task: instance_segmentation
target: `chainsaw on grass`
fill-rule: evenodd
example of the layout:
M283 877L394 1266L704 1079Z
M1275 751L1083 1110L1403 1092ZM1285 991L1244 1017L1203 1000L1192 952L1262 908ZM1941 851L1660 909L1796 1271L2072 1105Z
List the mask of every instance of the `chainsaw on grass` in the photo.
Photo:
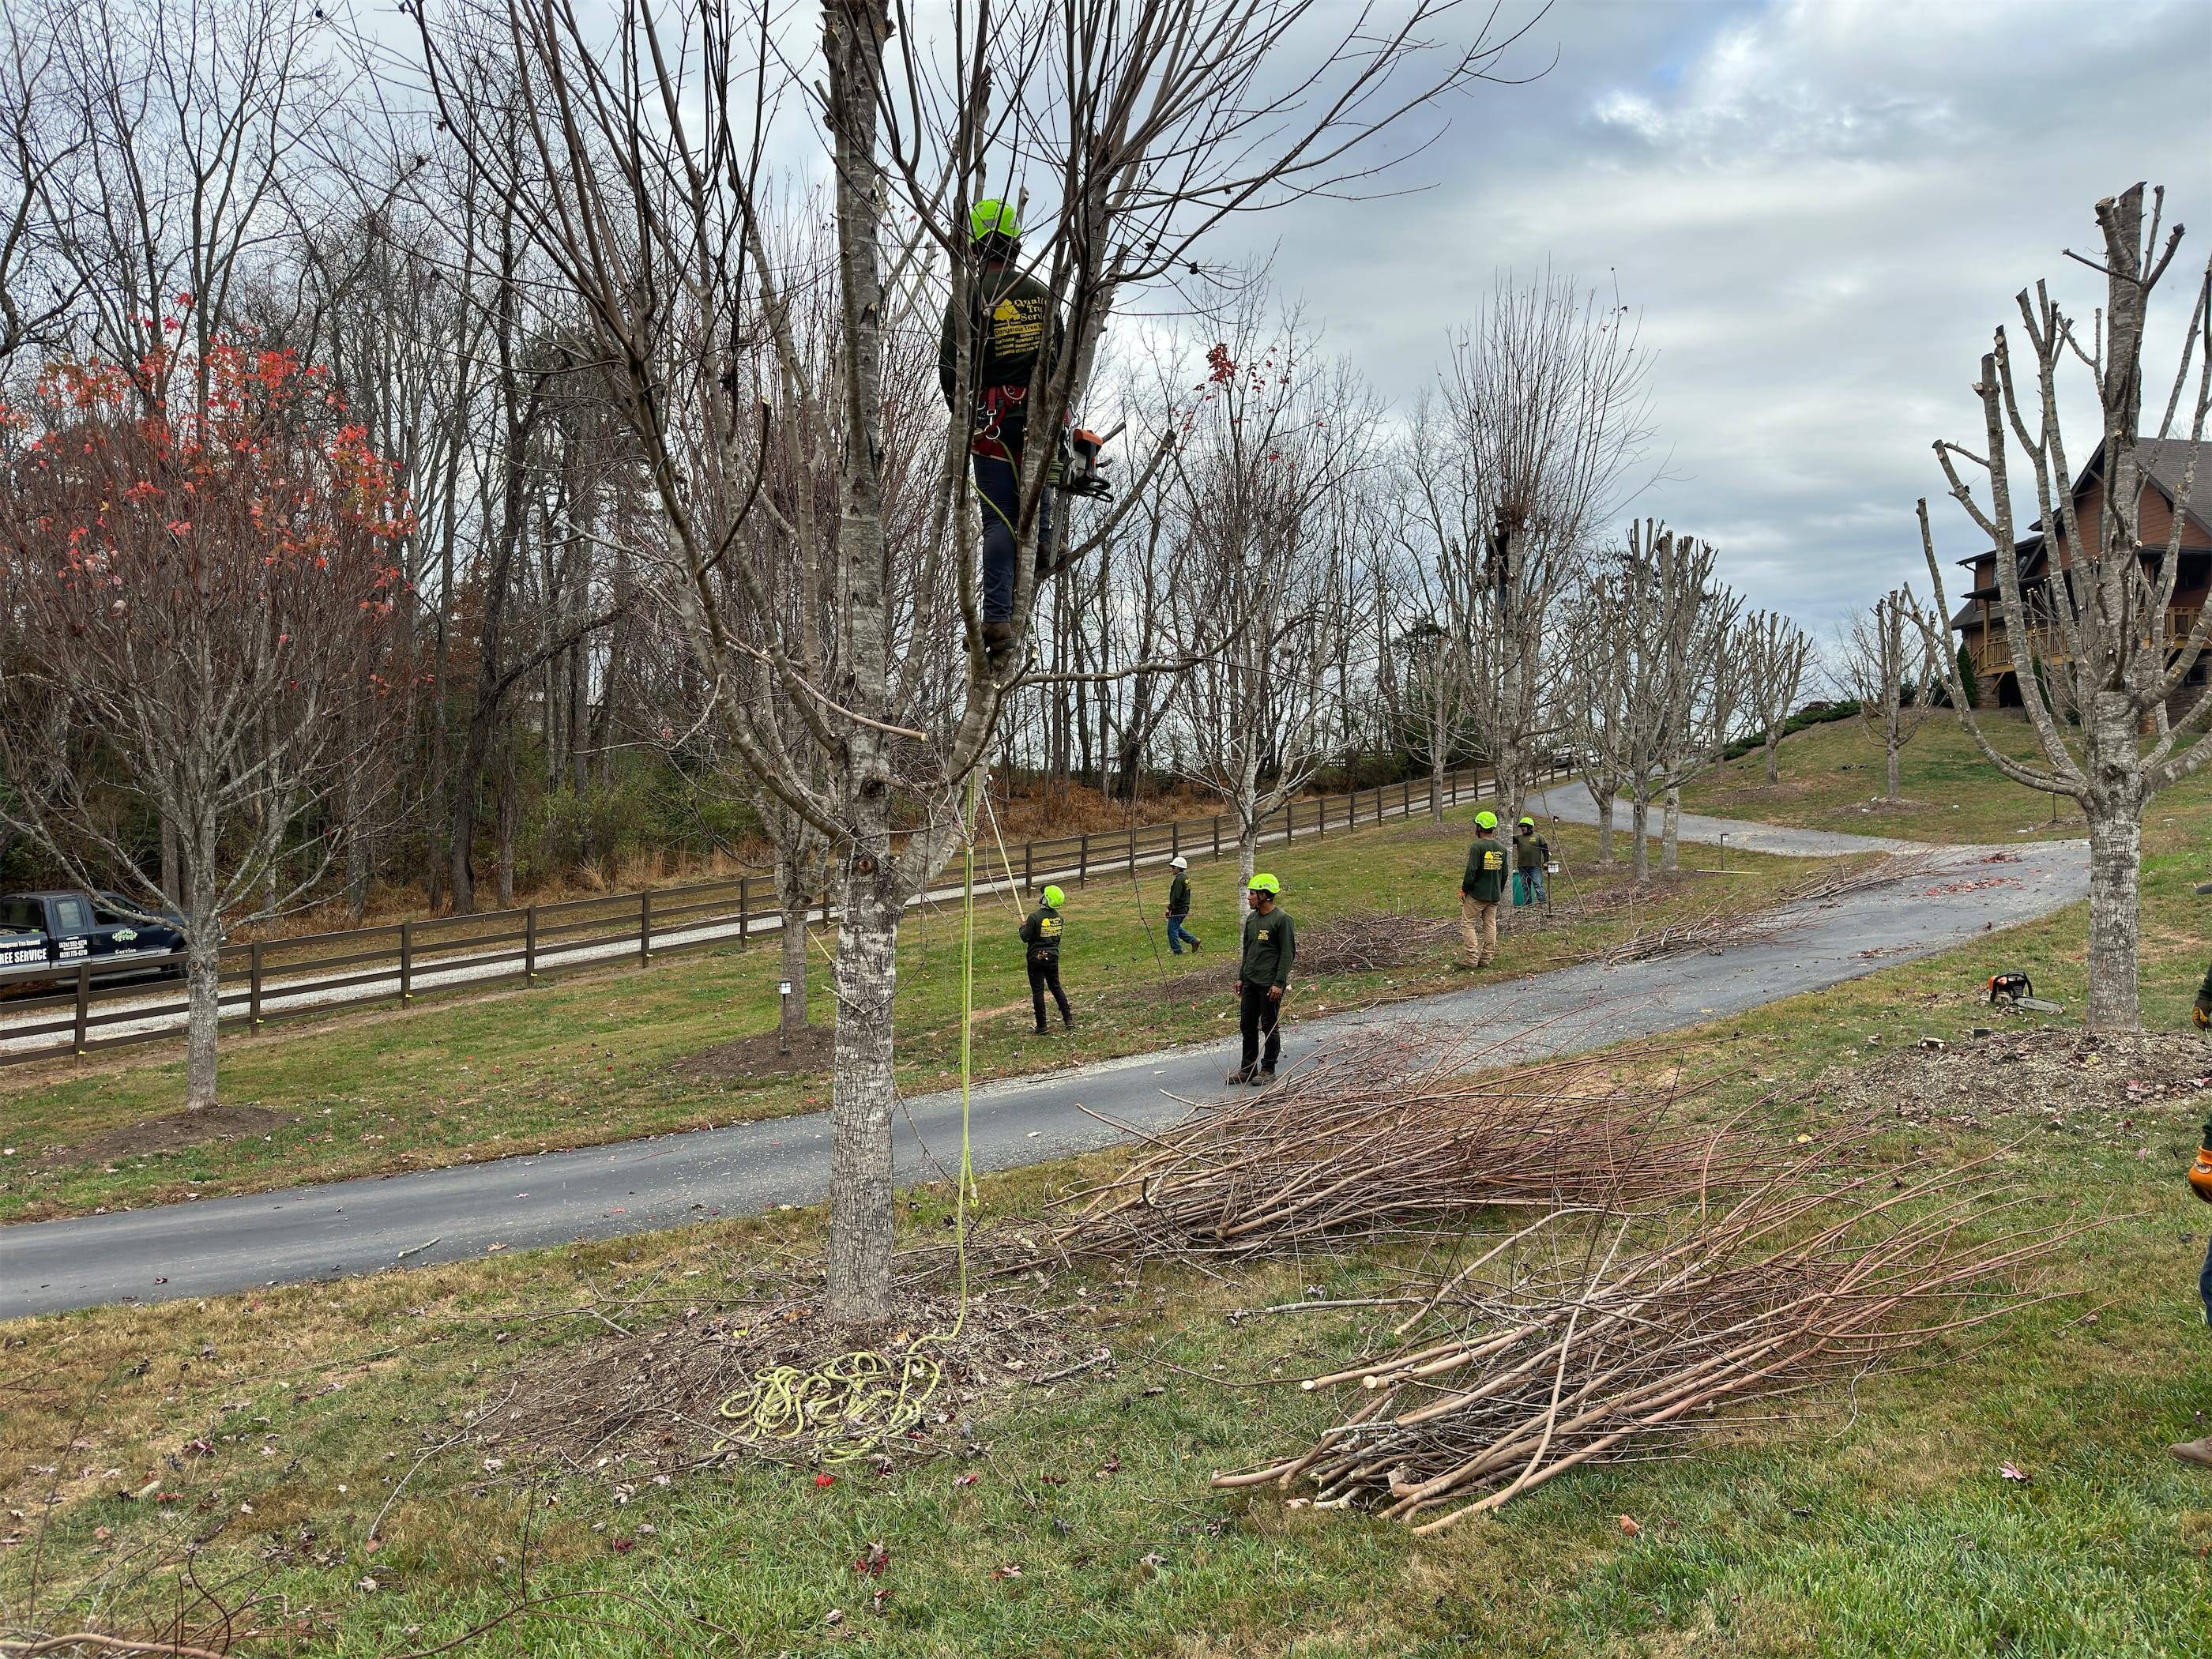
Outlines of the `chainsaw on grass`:
M2063 1004L2034 996L2032 978L2023 972L2011 971L1992 976L1987 982L1987 1000L1990 1005L2004 1008L2048 1013L2063 1012Z

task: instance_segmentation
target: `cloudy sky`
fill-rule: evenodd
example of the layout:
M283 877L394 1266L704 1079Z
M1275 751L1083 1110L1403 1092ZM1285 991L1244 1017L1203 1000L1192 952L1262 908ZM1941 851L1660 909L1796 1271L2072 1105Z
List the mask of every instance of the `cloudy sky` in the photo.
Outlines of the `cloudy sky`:
M1383 204L1304 203L1252 226L1273 250L1276 279L1390 397L1409 401L1434 371L1446 330L1471 313L1500 269L1543 265L1620 286L1643 316L1666 473L1641 505L1717 543L1736 585L1818 629L1921 568L1912 506L1929 493L1952 551L1969 552L1971 526L1941 495L1929 441L1974 435L1979 415L1967 391L1993 326L2014 318L2013 295L2039 276L2088 311L2097 279L2059 252L2096 246L2094 202L2139 179L2165 184L2201 272L2212 233L2212 9L2207 0L1561 0L1536 24L1519 61L1558 66L1531 85L1480 88L1455 109L1449 132L1395 180L1429 187ZM2186 256L2160 291L2170 314L2188 305Z

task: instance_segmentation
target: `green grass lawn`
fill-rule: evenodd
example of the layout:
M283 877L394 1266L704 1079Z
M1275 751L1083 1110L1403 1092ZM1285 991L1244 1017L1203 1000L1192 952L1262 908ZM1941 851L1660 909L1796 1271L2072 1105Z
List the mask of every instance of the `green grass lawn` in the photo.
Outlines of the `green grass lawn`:
M1684 806L1694 811L1805 828L1845 831L1941 843L2009 843L2030 839L2082 837L2087 832L2074 801L2029 790L1998 775L1948 711L1936 711L1902 750L1900 789L1906 805L1892 808L1875 800L1886 789L1886 769L1880 742L1855 720L1812 726L1785 738L1777 750L1780 781L1769 785L1758 751L1714 769L1684 789ZM2040 764L2040 750L2032 727L2014 712L1983 711L1984 730L2008 755ZM2212 801L2212 775L2201 775L2152 803L2146 826Z
M0 1124L15 1154L0 1163L0 1222L407 1170L786 1115L827 1104L826 1072L738 1078L702 1073L693 1056L775 1028L777 951L761 945L678 956L647 970L602 969L415 1008L349 1013L225 1042L223 1101L278 1113L283 1120L241 1137L186 1147L84 1154L108 1138L181 1105L182 1060L136 1054L0 1071ZM1208 951L1188 960L1165 953L1163 875L1103 879L1070 890L1062 975L1079 1013L1075 1032L1034 1038L1012 897L979 897L975 1062L981 1077L1010 1076L1223 1036L1241 920L1233 861L1198 860L1191 870L1197 903L1191 924ZM1443 826L1396 823L1270 850L1310 951L1340 915L1394 909L1424 917L1455 914L1472 806ZM1723 875L1690 871L1632 905L1625 869L1595 870L1594 832L1565 826L1553 835L1568 871L1557 884L1560 917L1510 939L1498 974L1530 972L1584 957L1663 911L1737 895L1749 903L1819 873L1808 862L1730 854ZM898 1010L901 1087L917 1093L952 1085L957 1060L961 924L957 905L916 913L902 932ZM1389 973L1301 975L1291 1016L1450 984L1449 951L1441 945ZM817 1020L828 1015L830 937L813 940L811 1006Z
M1070 1307L1069 1350L1110 1344L1115 1375L998 1394L976 1411L975 1455L835 1476L759 1463L654 1480L632 1463L563 1480L524 1462L486 1468L483 1447L440 1445L523 1374L604 1334L592 1318L545 1316L629 1293L702 1298L802 1256L818 1235L811 1212L158 1309L110 1309L0 1328L0 1379L15 1403L0 1437L0 1482L18 1546L0 1556L0 1619L28 1622L30 1552L40 1551L46 1609L103 1571L114 1600L75 1611L118 1626L174 1589L174 1572L119 1571L150 1540L221 1532L196 1559L203 1580L251 1567L331 1654L377 1656L446 1639L508 1605L528 1539L532 1591L618 1592L628 1600L580 1605L599 1626L526 1626L482 1650L559 1654L1178 1655L1414 1655L2080 1656L2080 1659L2203 1655L2212 1590L2212 1478L2172 1462L2162 1449L2212 1421L2212 1347L2193 1297L2206 1218L2179 1181L2196 1139L2190 1103L2167 1101L2035 1134L2004 1155L2011 1182L2058 1216L2110 1222L2048 1266L2040 1286L2075 1293L1923 1358L1944 1360L1808 1402L1803 1423L1747 1425L1677 1462L1585 1469L1432 1540L1360 1515L1285 1509L1274 1493L1214 1492L1206 1476L1301 1443L1328 1407L1283 1382L1346 1346L1356 1316L1325 1313L1231 1323L1227 1311L1299 1297L1366 1295L1389 1282L1389 1262L1364 1252L1231 1271L1063 1273L1048 1297ZM1780 1148L1836 1130L1845 1108L1813 1085L1929 1034L1955 1041L1984 1015L1972 991L1993 961L2025 962L2061 996L2078 997L2079 912L1685 1036L1692 1068L1729 1074L1706 1105L1717 1115L1770 1097L1757 1130ZM1110 1156L987 1180L986 1212L1018 1218ZM2021 1131L1900 1125L1886 1150L1985 1152ZM927 1192L904 1219L910 1239L939 1238L945 1194ZM371 1553L365 1539L396 1478L428 1452ZM161 1504L113 1496L151 1481L178 1496ZM854 1570L876 1541L889 1552L880 1578ZM2177 1016L2181 995L2159 991L2153 1017ZM2179 902L2161 870L2153 904Z

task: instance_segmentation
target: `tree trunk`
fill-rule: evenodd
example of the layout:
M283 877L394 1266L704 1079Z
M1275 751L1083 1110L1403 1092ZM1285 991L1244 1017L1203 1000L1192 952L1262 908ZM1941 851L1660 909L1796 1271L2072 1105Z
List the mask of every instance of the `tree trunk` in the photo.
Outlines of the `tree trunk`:
M2083 803L2088 820L2091 860L2087 1026L2094 1031L2132 1032L2141 1029L2138 994L2139 898L2143 789L2132 709L2126 694L2106 691L2096 695L2085 734L2084 757L2091 787L2090 799Z
M1778 783L1778 744L1782 735L1780 722L1769 726L1765 743L1763 757L1765 781L1771 785Z
M179 882L178 838L174 821L164 813L160 824L160 861L159 874L161 892L176 901L189 904L189 895Z
M1672 873L1679 869L1679 823L1680 812L1680 793L1679 787L1670 787L1666 793L1662 817L1662 867L1663 872Z
M808 914L810 896L804 862L780 848L777 854L775 876L781 922L780 977L791 986L790 994L783 1000L780 1028L787 1034L807 1030Z
M1649 798L1639 791L1632 796L1631 830L1632 874L1637 885L1644 885L1650 878L1650 866L1648 836L1650 809Z
M857 1339L880 1328L890 1317L890 1260L892 1247L892 1126L896 1101L893 1012L899 906L882 892L888 836L872 837L876 856L854 855L844 881L834 980L836 995L827 1291L836 1319Z
M212 1109L218 1099L217 1041L220 1011L220 924L217 916L196 909L188 915L185 938L187 998L187 1053L186 1109L191 1110Z
M1255 814L1240 818L1237 845L1239 874L1238 892L1241 899L1256 870L1257 848L1260 831L1260 820Z
M1895 804L1901 800L1900 781L1901 746L1893 734L1886 746L1887 802Z
M501 782L496 810L497 858L497 902L501 908L514 908L515 902L515 850L518 826L519 807L515 741L511 732L503 753Z
M1614 861L1614 842L1615 792L1608 788L1601 793L1593 788L1591 792L1597 812L1597 862L1601 866L1610 866Z
M1446 769L1442 744L1432 750L1428 781L1429 813L1432 823L1442 823L1444 820L1444 780Z

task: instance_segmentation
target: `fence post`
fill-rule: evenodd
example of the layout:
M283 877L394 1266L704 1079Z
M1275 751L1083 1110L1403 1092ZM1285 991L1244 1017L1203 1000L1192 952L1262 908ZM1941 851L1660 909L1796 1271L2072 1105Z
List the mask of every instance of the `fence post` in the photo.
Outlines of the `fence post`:
M1034 890L1034 860L1035 842L1031 841L1024 843L1024 894Z
M1089 837L1087 831L1080 834L1079 872L1078 878L1079 885L1087 884L1088 847Z
M407 918L400 925L399 963L399 996L403 1005L411 1000L412 936L412 921Z
M537 949L537 907L533 902L526 908L526 945L523 977L526 985L534 981Z
M750 902L750 876L745 875L740 877L740 913L739 917L741 942L749 940L751 909Z
M1325 838L1327 813L1326 807L1327 796L1323 795L1316 798L1317 815L1317 833L1322 838Z
M1137 860L1138 843L1137 828L1133 820L1129 827L1128 836L1129 849L1128 855L1128 866L1132 873L1135 871Z
M641 965L649 964L652 927L652 896L650 890L642 890L640 895L640 913L639 958Z
M250 946L249 1031L258 1030L262 1023L263 944L258 940Z
M1170 819L1169 827L1170 831L1170 857L1180 856L1179 820Z
M79 963L76 975L73 1042L73 1052L80 1055L87 1052L90 978L89 961Z

